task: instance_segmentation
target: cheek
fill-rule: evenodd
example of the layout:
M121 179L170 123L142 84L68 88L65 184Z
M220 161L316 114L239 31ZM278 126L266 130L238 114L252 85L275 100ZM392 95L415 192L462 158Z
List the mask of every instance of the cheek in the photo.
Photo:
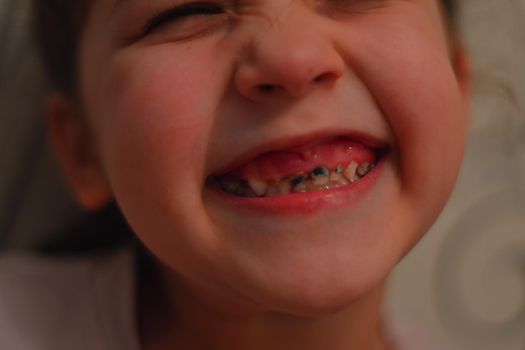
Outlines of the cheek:
M466 128L466 118L462 98L452 71L446 57L438 58L429 55L428 57L421 57L421 61L403 65L404 62L393 62L392 66L397 68L382 75L382 78L375 82L377 98L397 139L398 148L403 175L404 185L407 189L422 185L428 186L441 184L449 186L454 180L462 158Z
M152 191L184 194L180 187L191 188L200 186L203 181L204 156L199 156L206 152L206 141L212 121L213 108L216 98L208 92L217 90L213 88L214 81L205 67L210 67L212 63L201 57L209 57L209 55L190 54L178 55L167 47L165 48L121 52L113 57L106 77L101 85L97 106L98 110L93 113L96 117L95 123L100 139L100 145L110 180L117 196L123 205L130 201L158 198L173 198ZM127 198L131 192L142 198Z
M414 207L430 202L435 204L435 212L439 210L448 196L455 182L462 159L467 121L465 104L452 68L445 40L443 33L434 27L421 22L416 30L403 23L396 23L388 27L379 25L366 29L366 35L356 36L354 44L361 48L352 56L353 66L370 91L380 108L396 139L399 159L399 175L404 192Z

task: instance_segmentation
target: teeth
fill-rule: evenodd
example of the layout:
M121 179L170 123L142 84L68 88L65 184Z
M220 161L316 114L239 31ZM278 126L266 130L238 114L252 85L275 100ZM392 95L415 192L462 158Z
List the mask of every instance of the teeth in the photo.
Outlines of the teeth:
M349 183L349 182L341 173L333 172L330 176L330 182L333 183L344 185L350 184Z
M365 176L370 170L370 164L366 162L364 163L362 163L357 169L357 174L361 177Z
M354 161L352 161L344 171L344 175L346 178L352 182L354 182L358 180L358 178L356 178L356 172L359 165Z
M320 187L328 185L330 179L328 178L330 177L318 177L313 180L312 183L314 187Z
M317 167L307 174L302 173L298 174L291 178L287 178L280 181L272 181L268 182L256 179L245 180L226 177L220 179L220 185L224 191L243 197L268 197L282 195L286 195L292 193L301 193L316 190L327 190L342 187L358 181L369 173L376 166L367 162L360 164L353 160L345 169L340 164L332 171L325 167L321 166Z
M330 172L327 168L323 167L318 167L311 171L312 178L313 177L328 177L330 173Z
M285 195L290 193L292 188L292 183L291 185L290 181L284 180L280 182L278 188L279 192L281 195Z
M268 186L266 193L266 196L269 197L276 196L280 194L279 192L279 188L278 188L274 186Z
M266 193L268 188L268 184L266 182L255 179L252 179L248 180L249 185L253 191L254 191L257 196L264 196Z
M322 187L328 185L328 184L330 180L330 172L327 168L323 167L317 167L310 174L313 180L313 183L312 183L314 187Z
M294 192L303 192L307 191L308 188L306 180L308 180L307 179L306 175L302 174L298 176L297 176L290 181L293 188Z
M300 174L300 175L293 178L292 177L291 184L291 185L295 187L300 185L303 184L306 180L306 175L302 174Z

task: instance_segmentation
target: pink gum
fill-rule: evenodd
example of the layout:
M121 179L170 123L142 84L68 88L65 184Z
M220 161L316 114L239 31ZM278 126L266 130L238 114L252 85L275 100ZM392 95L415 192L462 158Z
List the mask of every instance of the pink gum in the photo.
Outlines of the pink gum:
M370 163L374 163L376 159L376 155L374 150L358 142L340 138L311 146L278 151L268 152L259 156L253 160L230 173L232 175L245 179L256 179L267 182L276 181L297 174L310 172L317 167L322 166L332 170L339 166L345 167L353 161L361 164L366 162Z

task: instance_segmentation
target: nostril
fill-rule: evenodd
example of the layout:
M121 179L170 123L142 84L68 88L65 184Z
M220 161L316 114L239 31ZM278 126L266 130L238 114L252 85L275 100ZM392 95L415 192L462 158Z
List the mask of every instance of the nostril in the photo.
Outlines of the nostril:
M275 90L275 86L270 84L262 84L258 86L259 90L264 93L269 93Z
M336 78L336 75L330 72L326 72L328 73L321 74L315 78L314 77L314 82L322 82L331 80Z

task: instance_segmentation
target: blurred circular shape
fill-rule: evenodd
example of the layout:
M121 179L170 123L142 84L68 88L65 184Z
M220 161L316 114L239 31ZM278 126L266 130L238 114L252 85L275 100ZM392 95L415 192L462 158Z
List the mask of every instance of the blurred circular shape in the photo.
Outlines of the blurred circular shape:
M476 203L467 209L451 229L441 249L436 266L435 283L435 295L438 312L442 322L454 335L470 345L482 346L486 349L524 349L523 336L525 328L525 190L516 188L507 188L498 192L484 196Z
M479 265L474 265L462 272L467 275L462 278L463 285L462 287L464 300L469 311L473 316L486 323L502 324L510 322L518 317L521 311L525 309L525 286L523 272L519 264L513 261L525 252L525 246L522 242L516 242L516 246L520 247L521 251L518 251L512 246L513 242L508 242L509 246L504 248L487 261L481 260L488 258L484 256L482 248L478 250ZM513 233L517 231L499 231L504 235ZM472 276L468 275L471 272Z

